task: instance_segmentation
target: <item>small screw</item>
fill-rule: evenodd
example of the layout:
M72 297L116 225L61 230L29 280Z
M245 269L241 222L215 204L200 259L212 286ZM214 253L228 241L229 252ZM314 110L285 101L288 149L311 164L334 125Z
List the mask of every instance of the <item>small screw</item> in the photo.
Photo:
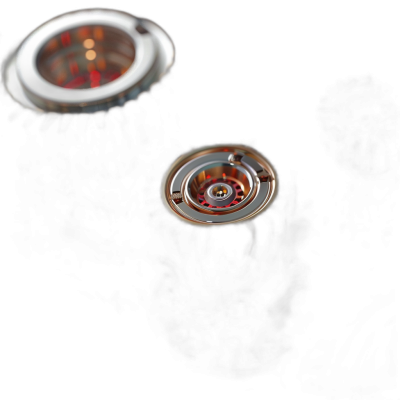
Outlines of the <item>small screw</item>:
M229 161L232 162L241 162L241 160L243 157L243 155L239 154L233 154L229 157Z

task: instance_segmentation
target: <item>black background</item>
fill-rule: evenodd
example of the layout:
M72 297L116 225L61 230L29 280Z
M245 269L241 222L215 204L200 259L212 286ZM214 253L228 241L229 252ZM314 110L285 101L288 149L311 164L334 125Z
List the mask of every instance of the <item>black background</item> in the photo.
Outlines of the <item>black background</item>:
M377 239L372 228L367 240L348 242L338 226L329 226L333 215L341 214L332 200L340 190L340 184L322 150L317 119L318 100L328 88L339 80L370 74L381 79L395 78L398 68L395 26L389 16L394 10L359 9L351 10L331 4L317 10L310 5L294 7L289 3L278 8L267 3L256 5L245 3L224 6L211 3L131 2L112 4L103 2L55 3L41 6L33 2L22 6L10 3L2 12L1 23L2 43L17 42L47 20L64 12L91 7L114 8L152 20L162 27L175 42L178 79L176 88L182 100L178 103L181 128L190 136L197 136L199 144L229 142L230 132L243 132L243 144L263 143L264 154L274 163L284 164L300 172L303 197L308 206L303 209L323 230L322 248L318 250L319 266L313 273L313 311L317 317L314 325L315 337L328 337L333 340L346 335L346 327L365 306L375 301L376 295L395 287L396 247L397 237L392 235L390 240ZM14 311L17 344L13 347L19 376L32 379L40 386L55 378L61 378L67 386L79 380L89 381L89 376L101 376L106 381L117 375L130 386L132 395L159 393L190 396L202 387L209 388L209 395L217 395L216 388L229 394L241 389L243 395L299 394L297 385L291 385L290 376L283 385L279 373L237 382L220 381L213 378L196 375L171 359L166 347L146 324L144 315L139 311L117 313L113 306L100 306L82 291L71 286L47 268L41 268L46 263L39 258L28 262L11 246L11 256L6 263L7 267L17 272L10 299ZM327 387L314 395L327 399L331 389ZM137 268L147 268L139 255ZM394 230L392 221L387 221L388 230Z

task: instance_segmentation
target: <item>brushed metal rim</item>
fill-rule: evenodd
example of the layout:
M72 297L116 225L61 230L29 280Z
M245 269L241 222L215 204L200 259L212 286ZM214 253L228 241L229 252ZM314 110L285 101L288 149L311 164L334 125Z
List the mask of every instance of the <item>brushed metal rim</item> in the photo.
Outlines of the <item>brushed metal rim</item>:
M262 155L252 148L241 145L219 145L195 150L182 156L176 160L170 168L165 178L163 192L165 201L173 212L185 220L198 224L208 225L223 224L242 221L255 216L265 209L272 199L275 192L276 182L275 174L270 164ZM252 193L247 196L243 202L227 209L205 209L191 201L188 186L189 180L204 164L219 163L229 163L237 168L245 169L248 174L252 177L253 183Z
M108 9L95 8L74 11L60 15L44 23L29 34L6 64L6 86L12 97L23 105L47 111L68 112L91 112L117 105L121 105L127 100L135 98L143 91L147 89L170 69L174 61L175 53L173 42L162 28L150 20L139 18L121 11ZM135 58L132 64L124 74L117 79L94 89L67 89L56 85L46 80L40 73L37 66L37 58L44 44L56 35L65 31L87 25L101 25L119 29L129 36L135 46ZM27 100L22 97L23 92Z

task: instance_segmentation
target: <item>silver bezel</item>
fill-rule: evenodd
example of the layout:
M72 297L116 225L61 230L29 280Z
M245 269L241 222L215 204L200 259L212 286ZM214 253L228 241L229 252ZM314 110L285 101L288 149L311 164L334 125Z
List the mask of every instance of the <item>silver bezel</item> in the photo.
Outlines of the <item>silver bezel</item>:
M222 224L240 221L253 217L266 207L274 195L276 183L274 171L267 161L258 153L254 150L245 146L227 146L221 145L212 147L200 149L181 157L172 166L166 176L164 184L166 201L171 208L184 219L191 222L203 224ZM250 177L251 191L241 203L226 210L211 211L194 203L189 194L189 180L200 170L205 166L217 163L230 164L246 172L246 176ZM209 153L195 157L196 153ZM224 149L224 151L215 151L218 149ZM240 155L238 160L234 157Z
M204 156L194 160L192 165L193 171L186 177L182 175L182 171L177 172L177 180L182 182L181 187L185 197L191 204L198 208L208 212L210 211L209 208L203 206L198 203L192 196L190 191L190 187L195 176L203 170L211 167L217 164L227 164L234 165L232 162L212 161L202 164ZM255 171L250 169L248 170L239 165L234 166L246 175L250 185L250 192L242 202L238 204L233 206L226 210L230 212L243 206L253 196L255 187L254 181L256 177ZM226 153L215 153L222 157L226 156Z
M167 34L157 25L151 21L137 18L125 12L107 9L88 9L75 11L58 16L40 26L25 39L17 50L14 56L10 58L6 67L5 75L7 88L12 96L23 105L46 110L67 112L92 111L109 107L116 104L122 104L126 100L137 97L140 92L147 89L150 85L156 81L170 68L174 61L174 46ZM104 25L116 28L126 33L134 41L135 51L135 58L129 69L120 77L114 81L96 88L75 90L59 87L47 81L39 72L37 66L37 57L42 48L49 39L62 32L85 25ZM144 28L139 33L138 27ZM22 93L26 95L27 99L23 98Z

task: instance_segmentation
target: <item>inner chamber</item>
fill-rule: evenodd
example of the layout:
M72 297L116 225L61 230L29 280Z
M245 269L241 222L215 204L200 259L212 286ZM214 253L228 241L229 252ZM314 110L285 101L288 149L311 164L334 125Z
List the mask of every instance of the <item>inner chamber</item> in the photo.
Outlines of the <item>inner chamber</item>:
M132 38L121 30L110 26L97 25L74 28L56 35L45 44L40 51L37 60L37 67L40 74L49 82L60 87L71 89L86 89L99 87L115 80L125 73L132 64L135 58L135 47Z
M251 190L251 185L245 173L230 164L221 163L221 164L206 167L197 173L191 180L189 184L190 193L193 200L204 207L211 209L215 209L229 208L238 204L245 199ZM229 203L219 206L217 202L211 202L207 195L207 189L218 183L223 186L229 185L235 194Z

